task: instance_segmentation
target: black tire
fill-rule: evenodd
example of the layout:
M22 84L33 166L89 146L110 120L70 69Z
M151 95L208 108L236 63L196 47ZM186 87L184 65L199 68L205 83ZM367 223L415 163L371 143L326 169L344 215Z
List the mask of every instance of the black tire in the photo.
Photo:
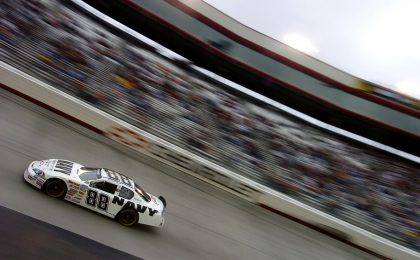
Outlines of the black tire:
M118 213L116 218L117 222L124 226L129 227L133 226L138 223L139 217L138 212L135 210L130 208L126 208L124 209L123 209Z
M49 180L43 185L43 189L48 196L56 198L62 198L66 195L67 191L67 186L64 181L63 181L59 179L51 179L53 180Z

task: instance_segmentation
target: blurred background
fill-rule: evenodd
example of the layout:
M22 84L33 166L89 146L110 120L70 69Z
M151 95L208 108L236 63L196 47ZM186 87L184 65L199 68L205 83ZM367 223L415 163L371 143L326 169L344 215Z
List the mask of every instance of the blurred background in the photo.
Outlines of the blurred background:
M149 44L122 36L83 14L68 1L4 0L0 2L0 59L5 62L55 87L119 118L226 168L290 196L341 219L415 250L420 250L420 180L418 164L411 157L407 159L326 130L232 88L226 82L193 67L193 62L165 55ZM418 110L412 98L391 99ZM259 85L275 84L267 80Z

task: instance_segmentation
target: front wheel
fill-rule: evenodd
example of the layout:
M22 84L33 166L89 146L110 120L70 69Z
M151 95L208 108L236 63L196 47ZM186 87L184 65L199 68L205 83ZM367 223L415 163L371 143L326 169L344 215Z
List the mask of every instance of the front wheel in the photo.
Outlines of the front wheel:
M136 210L130 208L126 208L126 209L121 210L118 214L116 218L117 222L124 226L130 227L136 224L137 223L139 218L138 214Z
M57 179L53 179L49 181L48 180L44 187L43 187L46 194L51 197L58 198L63 198L67 191L67 187L64 181Z

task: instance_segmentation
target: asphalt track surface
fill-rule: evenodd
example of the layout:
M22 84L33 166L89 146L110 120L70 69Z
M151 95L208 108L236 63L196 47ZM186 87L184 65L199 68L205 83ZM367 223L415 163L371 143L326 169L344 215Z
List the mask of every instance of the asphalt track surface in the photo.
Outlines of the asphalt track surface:
M0 217L1 221L0 230L0 243L3 247L0 251L0 259L108 259L141 260L140 258L133 256L84 237L17 212L0 206Z
M375 257L262 208L258 207L194 178L147 160L139 159L137 155L131 154L105 138L79 127L0 88L0 205L93 240L105 245L144 259L312 259L376 259ZM165 196L168 204L164 229L141 226L126 228L109 219L72 204L48 197L25 183L22 176L24 170L31 161L48 158L62 158L79 162L87 166L107 167L127 174L153 194Z

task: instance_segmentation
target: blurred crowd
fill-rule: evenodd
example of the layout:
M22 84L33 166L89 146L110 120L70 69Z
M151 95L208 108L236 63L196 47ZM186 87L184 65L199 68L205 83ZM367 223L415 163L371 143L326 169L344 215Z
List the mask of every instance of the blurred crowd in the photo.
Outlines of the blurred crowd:
M183 71L168 59L156 53L140 48L138 44L120 38L76 11L55 1L21 0L2 0L0 4L0 59L60 89L87 101L93 105L214 162L254 180L305 202L330 214L409 247L420 250L420 180L418 166L400 160L329 135L320 130L295 120L269 107L263 108L238 94L233 95L221 84L217 84L202 74Z

